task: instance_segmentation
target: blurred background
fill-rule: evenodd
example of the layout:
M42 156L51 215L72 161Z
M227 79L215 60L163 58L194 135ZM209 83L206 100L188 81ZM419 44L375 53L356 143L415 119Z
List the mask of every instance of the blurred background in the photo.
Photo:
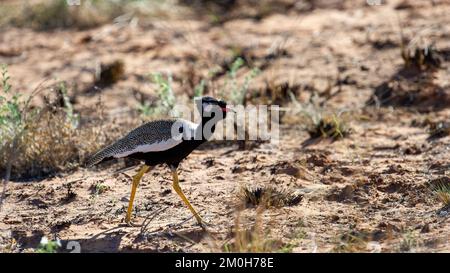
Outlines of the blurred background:
M281 105L281 145L275 149L263 141L249 142L213 143L196 154L185 165L186 181L210 181L204 185L194 185L193 202L217 212L224 193L229 205L237 198L250 206L258 206L261 193L287 188L274 196L284 196L273 203L290 213L270 217L276 243L256 242L249 250L235 239L231 250L310 251L317 242L320 251L364 251L371 240L380 244L383 251L448 251L449 224L439 220L450 199L449 157L450 113L449 66L450 48L450 3L445 0L167 0L60 0L38 1L0 0L0 61L1 66L0 115L0 173L10 184L4 187L5 212L24 208L26 214L4 220L0 228L23 230L29 233L13 237L32 249L42 234L57 234L63 238L82 238L90 251L116 251L124 248L173 251L210 251L209 244L194 234L186 233L196 244L188 245L162 236L152 242L143 239L136 244L116 234L113 245L89 239L79 230L69 228L73 220L93 234L102 231L89 225L95 220L107 227L115 225L114 218L125 204L119 199L129 191L126 174L108 176L112 169L133 166L136 162L115 161L99 168L105 177L96 178L82 164L88 155L145 121L170 116L172 107L177 104L191 105L195 96L210 95L227 100L231 104ZM137 204L142 218L158 201L167 202L160 190L170 190L169 184L161 181L147 186L146 197ZM229 214L209 219L223 228L234 221ZM49 219L38 216L29 220L27 215L38 213L41 208L56 210ZM233 237L222 228L218 231L225 241ZM197 168L195 162L202 162L207 168ZM25 228L30 222L36 224L33 229ZM29 235L30 231L40 230L38 235ZM96 206L86 201L96 199ZM427 214L432 208L437 214Z

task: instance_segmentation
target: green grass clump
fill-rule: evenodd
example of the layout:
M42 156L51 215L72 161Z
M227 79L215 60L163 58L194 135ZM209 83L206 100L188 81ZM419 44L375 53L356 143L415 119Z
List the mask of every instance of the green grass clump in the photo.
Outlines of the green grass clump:
M202 79L199 84L195 86L194 91L194 97L199 97L203 96L205 91L206 85L206 81L203 79Z
M161 73L152 73L151 76L152 81L156 86L156 91L158 98L154 106L147 101L138 105L138 111L144 118L155 117L166 117L170 114L174 107L176 103L176 98L173 91L172 86L172 78L169 74L166 79Z
M22 128L23 120L21 110L24 106L22 101L20 99L20 94L15 93L11 94L12 85L9 82L10 79L6 65L3 65L1 73L2 81L2 87L3 95L0 95L0 141L2 141L0 144L10 141L16 135L20 132ZM11 96L8 100L7 96Z
M90 189L91 191L94 195L95 196L102 194L110 189L110 187L100 182L98 182L92 185L91 185Z
M61 247L61 243L59 239L54 241L53 240L49 240L45 237L42 237L39 246L36 251L38 253L56 253L59 248Z
M237 73L240 68L244 65L244 61L241 57L237 57L231 65L227 74L225 82L220 92L222 96L227 98L230 104L239 105L245 105L245 102L248 89L251 82L259 73L259 70L256 68L251 69L251 71L246 74L243 83L239 84L237 78Z
M29 100L24 100L19 92L13 92L7 67L6 65L2 65L1 78L2 87L0 97L0 160L1 166L6 166L7 170L6 177L9 178L11 167L15 159L17 149L19 149L21 140L24 136L26 125L35 113L28 108Z

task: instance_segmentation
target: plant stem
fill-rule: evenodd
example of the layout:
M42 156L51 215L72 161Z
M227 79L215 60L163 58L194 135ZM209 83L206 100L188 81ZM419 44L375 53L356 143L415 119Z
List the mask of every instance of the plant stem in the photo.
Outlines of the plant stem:
M12 166L13 162L15 161L16 155L17 137L15 137L13 141L10 154L11 156L10 160L8 160L5 177L3 181L3 186L2 193L0 199L0 211L2 211L3 205L4 200L6 196L6 193L7 185L10 179Z

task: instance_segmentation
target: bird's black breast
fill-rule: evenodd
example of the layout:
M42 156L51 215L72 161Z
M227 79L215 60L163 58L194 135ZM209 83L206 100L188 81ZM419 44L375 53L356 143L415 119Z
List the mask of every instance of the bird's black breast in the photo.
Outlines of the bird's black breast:
M146 165L153 166L161 164L167 164L175 167L195 149L205 141L201 140L183 140L181 143L167 150L161 151L152 152L144 153L140 152L132 154L127 157L129 157L140 160L145 162Z

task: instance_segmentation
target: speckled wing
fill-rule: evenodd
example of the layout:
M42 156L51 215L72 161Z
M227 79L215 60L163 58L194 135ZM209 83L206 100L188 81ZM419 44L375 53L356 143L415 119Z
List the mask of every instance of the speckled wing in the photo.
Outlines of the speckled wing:
M181 119L175 119L173 120L160 120L148 122L133 130L125 136L114 143L104 148L89 158L86 164L88 167L96 164L107 158L119 158L128 156L135 153L148 153L167 150L174 147L183 141L183 137L193 135L197 126L197 125L189 121ZM184 129L180 129L181 125Z

